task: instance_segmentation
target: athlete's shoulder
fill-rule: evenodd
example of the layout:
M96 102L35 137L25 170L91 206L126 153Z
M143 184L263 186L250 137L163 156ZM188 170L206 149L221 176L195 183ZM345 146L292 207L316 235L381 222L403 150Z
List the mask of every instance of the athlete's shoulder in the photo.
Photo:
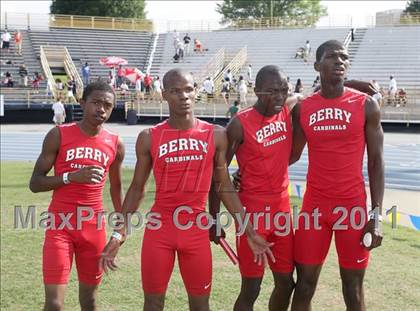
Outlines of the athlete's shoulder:
M111 130L107 128L103 127L102 129L104 132L105 133L111 136L115 137L119 137L119 134L118 133Z
M147 133L151 133L164 129L168 127L168 120L165 120L153 126L148 129Z
M196 128L199 129L215 129L216 127L217 126L209 122L196 118Z
M317 91L308 96L300 101L300 106L303 107L311 104L316 101L320 100L321 96L320 95L320 91Z
M252 107L254 106L249 106L251 107L248 107L239 111L236 116L240 118L243 118L253 113L256 110Z

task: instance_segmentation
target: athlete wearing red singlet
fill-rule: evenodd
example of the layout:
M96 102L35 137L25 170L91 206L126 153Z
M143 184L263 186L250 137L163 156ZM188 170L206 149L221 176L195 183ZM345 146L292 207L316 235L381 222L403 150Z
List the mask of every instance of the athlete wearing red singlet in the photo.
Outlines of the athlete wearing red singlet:
M302 101L300 108L300 124L307 140L309 163L307 178L307 184L303 206L301 212L311 214L318 207L320 214L320 228L316 229L314 223L310 224L308 228L304 228L305 219L301 217L296 236L295 260L302 264L322 264L327 255L333 231L335 235L335 240L340 266L349 269L356 269L365 268L368 263L369 251L360 244L363 225L357 228L350 225L350 215L354 207L361 207L359 211L353 210L356 225L367 217L365 187L362 172L363 158L365 147L365 106L366 95L354 90L346 88L340 97L331 99L325 98L318 92ZM348 215L342 224L349 228L345 230L336 230L339 226L339 220L343 213ZM337 206L345 208L347 212L333 211Z
M63 308L65 291L74 256L79 280L79 297L81 309L92 310L96 308L96 292L102 276L102 270L99 265L100 255L106 241L104 222L101 216L103 209L102 199L103 189L107 174L109 173L111 195L116 212L121 210L122 201L121 182L121 166L124 156L124 147L118 136L102 127L103 123L110 117L115 101L115 93L105 82L95 82L86 87L80 104L83 110L83 121L53 128L46 136L41 153L34 168L30 183L30 189L34 192L55 190L48 210L50 214L48 227L46 231L43 252L43 272L46 296L44 310L59 310ZM55 176L46 176L53 166Z
M236 155L241 176L239 196L255 229L269 241L273 243L272 251L276 261L268 261L274 277L274 287L269 304L270 310L287 310L294 283L292 275L294 267L293 258L293 231L290 214L288 169L292 140L292 131L290 109L287 103L288 90L287 77L275 66L265 66L257 74L255 86L255 93L258 99L255 105L239 112L231 121L227 127L229 142L227 157L228 163ZM241 291L235 304L234 310L251 310L258 296L265 268L255 263L246 241L246 236L239 236L237 240L237 248L242 279ZM214 216L219 210L221 202L212 194L210 198L210 207ZM213 236L210 238L217 243L217 237Z
M163 95L169 106L170 116L168 120L150 129L142 131L139 135L136 145L137 161L133 179L123 204L123 211L126 226L117 231L125 237L128 224L128 215L136 211L144 195L146 182L152 169L154 174L156 186L155 200L152 209L154 221L149 221L145 233L142 248L141 265L145 310L162 310L164 306L165 294L174 265L175 255L177 255L181 274L188 293L189 306L191 310L209 310L209 295L211 287L211 255L207 229L198 226L207 224L204 220L197 219L197 215L204 212L207 197L211 184L212 174L221 189L221 197L228 210L244 219L245 212L232 186L226 167L225 155L227 143L227 139L223 128L199 120L194 117L193 108L195 95L193 77L179 69L173 69L166 73L163 79L164 90ZM270 249L271 244L253 230L251 225L247 225L245 232L249 238L248 243L257 261L267 261L267 256L272 257ZM117 241L112 239L104 249L101 263L104 269L115 269L115 257L121 244Z
M348 310L365 310L363 287L363 279L369 256L369 250L379 246L382 241L380 219L373 213L371 220L367 220L365 187L362 172L364 151L366 146L368 157L369 184L373 209L381 209L384 187L383 155L382 151L383 139L379 106L371 97L357 91L344 87L344 78L349 67L349 55L342 43L333 39L324 43L317 49L315 67L321 78L321 89L296 106L293 112L293 126L294 130L291 163L298 160L307 141L309 164L307 178L307 185L295 235L294 254L297 272L297 282L292 303L292 310L309 310L320 272L328 252L333 232L339 261L344 299ZM363 234L370 233L373 238L372 244L369 248L362 245Z
M151 211L160 215L162 225L158 230L154 228L146 228L142 247L141 268L143 289L146 293L159 294L166 292L175 259L177 253L180 270L188 293L192 295L202 295L210 293L212 272L210 243L208 239L208 231L197 227L196 220L198 214L205 211L206 203L213 172L213 161L215 150L212 124L195 119L194 127L186 130L179 130L171 127L166 121L150 129L152 164L156 187L155 198ZM181 225L187 225L190 221L192 225L187 231L174 225L174 216ZM186 207L179 214L175 214L178 207Z

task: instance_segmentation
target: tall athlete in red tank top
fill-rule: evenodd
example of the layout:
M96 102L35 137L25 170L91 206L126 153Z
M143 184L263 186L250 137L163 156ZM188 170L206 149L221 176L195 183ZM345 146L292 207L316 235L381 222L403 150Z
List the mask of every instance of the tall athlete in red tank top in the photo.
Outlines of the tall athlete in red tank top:
M227 170L225 156L227 141L223 128L199 120L194 117L193 108L195 94L192 76L176 68L166 73L163 79L164 90L163 95L169 106L170 116L168 120L140 133L136 146L137 161L134 176L123 205L123 212L127 224L127 215L137 211L140 201L144 196L146 182L152 169L156 185L155 200L152 209L160 223L149 222L146 228L142 246L141 265L143 291L145 296L144 303L144 310L163 310L165 294L174 265L175 255L177 255L181 274L188 294L190 310L209 310L209 295L211 287L211 255L208 231L199 225L208 225L196 217L205 210L206 201L213 175L221 189L220 196L231 213L237 213L244 219L244 210L232 186ZM273 257L270 248L271 244L253 230L249 223L245 231L249 239L249 246L258 261L267 261L267 256ZM120 242L112 238L104 250L101 262L104 269L115 269L114 259L120 247ZM124 238L127 226L118 231Z
M291 223L290 213L288 168L292 142L292 131L290 109L287 104L288 88L287 77L278 67L269 65L262 68L256 76L255 93L258 99L256 104L239 112L226 128L229 141L227 157L228 164L236 154L241 176L241 182L239 196L257 231L273 244L272 250L275 260L268 262L276 282L270 300L270 310L287 310L294 284L293 279L293 231ZM241 291L235 304L234 310L251 310L258 296L265 269L254 262L246 240L246 236L240 236L237 241L237 248L242 279ZM212 194L209 201L212 214L216 214L220 207L220 201ZM256 219L256 215L264 215Z
M349 66L349 54L341 42L333 40L324 43L317 49L315 68L321 75L321 90L306 99L295 107L293 114L294 139L291 162L297 161L306 143L308 147L309 164L307 178L307 187L299 220L299 225L295 233L294 253L297 271L297 282L291 310L309 310L323 262L328 252L332 235L334 232L343 288L344 299L348 310L365 310L363 287L363 279L369 256L369 250L379 246L382 240L379 216L373 212L371 220L367 221L365 186L362 171L364 150L367 146L369 180L372 208L381 211L384 188L383 133L380 121L380 112L378 104L371 97L357 91L344 87L344 79ZM372 246L365 248L362 243L363 235L368 232L373 236ZM314 214L318 214L315 220Z
M96 82L87 86L80 104L83 109L83 121L53 128L45 137L41 153L35 165L30 184L31 191L38 192L54 190L48 212L54 215L50 218L50 226L46 231L43 253L43 272L46 296L45 303L45 310L62 310L66 287L74 256L75 256L79 280L80 303L82 310L94 310L97 289L103 273L99 266L100 254L106 242L106 233L101 215L103 211L102 194L107 173L109 173L112 200L116 211L121 211L122 200L121 185L121 166L124 156L124 147L118 135L103 128L103 124L109 118L115 103L115 93L105 82ZM53 166L55 176L46 176Z

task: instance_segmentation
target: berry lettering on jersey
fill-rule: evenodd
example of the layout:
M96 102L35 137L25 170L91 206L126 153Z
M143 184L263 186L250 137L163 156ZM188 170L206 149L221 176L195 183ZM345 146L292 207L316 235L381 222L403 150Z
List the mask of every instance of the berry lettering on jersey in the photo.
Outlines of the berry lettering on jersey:
M287 132L286 123L282 121L275 121L273 122L268 124L257 131L255 135L258 143L262 143L265 139L270 137L280 132ZM282 135L284 136L276 137L275 142L277 142L286 139L286 135ZM273 141L269 141L271 142L266 142L265 141L264 146L270 145L274 143Z
M309 127L316 123L321 121L328 120L338 120L343 121L343 119L346 123L350 123L351 113L343 109L337 108L324 108L326 109L321 109L315 112L310 115L309 123Z
M108 162L110 158L106 153L96 148L86 147L76 147L78 148L69 149L66 151L66 155L65 162L66 162L78 159L90 159L98 162L102 164L104 167L107 166Z
M208 142L197 139L191 138L181 138L179 139L175 139L168 142L159 146L159 153L158 158L168 155L172 153L176 153L179 151L198 151L202 153L198 155L190 155L171 157L165 158L165 161L169 163L172 162L178 162L196 160L203 160L203 155L208 153Z

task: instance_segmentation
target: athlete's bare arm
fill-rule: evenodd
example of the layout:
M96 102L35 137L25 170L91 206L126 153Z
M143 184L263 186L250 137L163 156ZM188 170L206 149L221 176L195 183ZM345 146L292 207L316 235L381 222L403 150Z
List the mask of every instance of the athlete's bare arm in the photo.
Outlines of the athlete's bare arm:
M56 126L48 132L44 140L41 153L36 162L29 185L30 190L35 193L53 190L65 185L62 176L47 176L54 164L60 147L60 134L59 130ZM103 169L98 166L87 166L75 172L70 173L68 177L70 182L83 183L88 183L92 184L97 183L96 180L100 181L102 179L102 175L97 171Z
M228 145L228 139L224 128L215 125L214 136L216 149L214 161L214 168L213 181L215 190L226 207L229 212L233 215L236 221L236 215L240 216L241 220L245 218L245 211L233 186L230 179L227 167L226 156ZM274 257L270 249L271 244L267 242L264 238L257 234L248 221L245 231L247 235L249 245L254 254L257 263L266 265L268 262L268 255L272 261L275 261Z
M294 163L299 160L306 143L306 138L300 123L300 114L301 104L297 103L292 112L293 135L293 139L292 150L291 155L289 161L289 165L293 164Z
M380 119L380 108L378 104L375 100L368 96L365 102L365 135L367 147L368 161L367 170L368 168L369 181L372 209L377 207L379 214L381 214L384 191L384 171L383 148L383 132ZM364 232L368 231L372 233L373 240L370 249L380 246L381 244L382 237L380 228L375 228L375 221L370 221L366 227Z
M125 155L125 147L121 139L118 138L117 146L117 150L115 159L110 166L109 171L110 191L111 197L115 211L120 212L122 211L123 194L122 187L122 163L124 159Z
M133 178L129 188L126 194L122 208L122 212L127 223L127 215L135 212L138 208L141 200L144 199L146 183L152 168L151 145L151 140L149 130L145 129L139 135L136 144L136 153L137 159ZM117 267L114 261L121 243L112 237L103 250L99 264L107 273L109 269L114 271ZM125 240L127 224L125 223L118 231L123 237Z
M238 118L234 117L229 123L226 130L228 141L226 157L227 166L229 166L231 161L233 157L240 145L243 141L243 131L242 126ZM220 210L220 199L218 195L215 190L215 184L213 179L211 188L209 194L209 212L212 216L214 220L215 219ZM210 230L210 240L215 242L217 245L219 242L219 238L216 234L214 225ZM224 232L222 232L222 237L224 237Z

